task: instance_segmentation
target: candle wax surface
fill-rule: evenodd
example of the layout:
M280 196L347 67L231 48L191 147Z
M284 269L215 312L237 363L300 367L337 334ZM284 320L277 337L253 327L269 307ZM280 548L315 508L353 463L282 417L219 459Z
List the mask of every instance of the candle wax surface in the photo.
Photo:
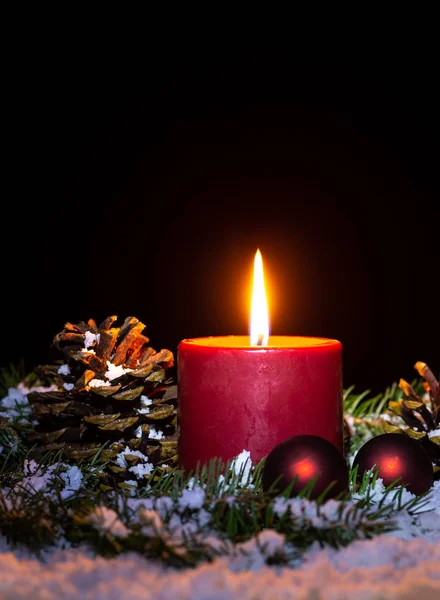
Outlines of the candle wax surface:
M232 335L228 336L216 336L197 338L190 338L182 341L186 343L204 347L217 348L243 348L252 351L257 351L266 349L287 348L304 348L340 344L337 340L327 338L298 336L283 336L275 335L269 337L269 344L265 346L250 346L250 336L238 335Z
M179 460L182 467L192 469L216 456L226 460L233 458L244 450L248 450L254 463L262 459L279 443L294 435L308 434L323 437L332 443L342 452L343 448L342 373L342 346L339 341L326 338L298 336L270 336L268 346L251 346L249 336L214 336L182 340L178 347L178 378Z

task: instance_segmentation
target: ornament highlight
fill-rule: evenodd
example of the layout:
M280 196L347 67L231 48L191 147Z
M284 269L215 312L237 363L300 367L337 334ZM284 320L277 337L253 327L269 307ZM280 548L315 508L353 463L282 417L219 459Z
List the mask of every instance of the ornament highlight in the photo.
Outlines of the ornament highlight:
M311 499L316 499L328 488L325 498L333 498L348 490L349 478L349 468L343 455L336 446L327 440L318 436L310 435L298 435L290 438L275 446L268 455L263 466L262 477L263 490L268 491L272 488L273 493L281 494L294 480L289 497L297 496L306 485L314 481L310 496Z
M434 476L432 463L428 454L421 444L404 433L384 433L369 440L360 448L353 461L353 468L358 466L357 481L361 482L364 472L371 470L377 473L378 477L382 479L386 488L397 479L396 486L404 486L407 490L416 495L420 495L429 490L433 484Z

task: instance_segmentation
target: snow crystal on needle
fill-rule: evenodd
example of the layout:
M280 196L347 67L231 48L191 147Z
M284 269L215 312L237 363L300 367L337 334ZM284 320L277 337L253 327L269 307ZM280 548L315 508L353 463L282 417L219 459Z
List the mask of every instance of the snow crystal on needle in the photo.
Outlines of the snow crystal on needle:
M205 499L205 493L203 489L199 487L195 487L193 490L183 489L181 496L178 501L179 508L182 509L190 508L191 509L200 509L203 507Z
M64 481L66 488L60 492L63 499L67 499L72 498L75 494L75 492L79 491L82 485L83 475L80 469L76 466L70 466L66 472L60 473L60 478Z
M142 529L142 533L147 536L154 536L158 533L162 531L164 526L162 519L159 514L155 510L151 510L143 508L138 512L139 520L143 526Z
M174 505L172 498L168 496L163 496L155 498L155 507L158 512L162 518L166 518L170 514L173 509Z
M266 565L267 559L275 556L284 554L285 542L285 536L271 529L267 529L260 532L258 535L243 543L237 544L237 550L234 557L230 558L230 569L235 572L244 571L258 571Z
M17 406L23 406L28 405L28 400L25 394L15 388L8 388L8 395L4 397L1 401L2 407L9 409L13 409Z
M277 516L282 517L288 509L292 515L298 518L311 521L313 522L317 515L316 503L302 498L286 498L281 496L274 498L273 507L274 512Z
M111 534L117 537L125 537L129 534L129 530L127 528L120 520L116 512L112 509L102 506L97 506L92 512L87 515L86 520L90 525L102 533L107 534Z
M125 483L126 484L132 488L131 490L130 488L130 496L132 497L136 496L136 489L138 486L138 484L136 480L126 480Z
M250 478L250 474L253 466L250 456L250 451L243 450L238 456L233 459L231 466L234 471L236 475L241 476L240 481L239 479L238 484L243 486L247 484ZM249 487L251 488L254 486L250 483Z
M70 466L63 463L55 463L48 466L39 464L34 460L25 459L23 465L23 470L24 476L20 483L10 490L10 497L21 496L23 491L29 494L35 494L43 491L46 496L56 497L56 488L60 488L62 482L63 486L60 491L62 499L71 499L80 489L82 484L83 476L81 470L76 466Z
M393 503L397 506L399 502L399 495L400 497L400 505L406 504L408 502L415 499L416 496L403 487L394 493L392 491L388 493L387 503L389 504ZM371 502L376 503L381 501L386 491L386 487L384 484L383 479L378 477L375 482L374 487L370 486L369 492L370 496L369 497ZM360 494L354 490L352 496L354 501L362 499L366 496L367 489L364 494Z
M429 500L429 504L427 509L436 512L440 517L440 481L435 481L432 487L428 496Z
M8 388L8 395L4 397L0 400L0 409L3 408L7 410L0 411L0 416L9 420L18 419L22 422L26 423L32 411L28 401L27 395L32 391L41 392L58 391L58 387L54 385L48 386L34 386L29 388L22 383L19 383L16 388Z
M54 476L53 471L59 466L56 464L51 465L46 468L41 467L35 460L24 459L24 472L25 478L21 481L20 486L30 492L35 493L47 488Z

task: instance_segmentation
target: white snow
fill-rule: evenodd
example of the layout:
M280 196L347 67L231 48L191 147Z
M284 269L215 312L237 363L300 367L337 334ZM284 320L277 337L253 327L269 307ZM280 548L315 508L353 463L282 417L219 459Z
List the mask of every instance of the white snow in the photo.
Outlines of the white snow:
M111 361L107 361L107 369L104 375L105 379L101 379L95 378L88 382L88 387L104 387L112 385L112 380L116 379L134 370L132 369L125 368L121 365L114 365ZM82 351L89 354L95 352L86 348Z
M182 509L188 508L195 509L199 509L203 507L205 498L205 493L203 489L199 487L195 487L194 489L190 490L183 490L182 494L179 499L179 507Z
M26 395L17 389L13 388L9 388L8 395L4 397L1 401L2 406L6 409L11 408L18 406L28 405L28 400Z
M291 546L284 535L272 529L265 529L258 535L235 546L222 540L211 528L210 498L193 477L179 497L139 497L138 481L154 469L145 455L128 447L117 456L117 464L133 473L133 478L125 483L132 486L131 497L124 500L129 513L126 521L114 508L98 505L84 519L104 537L114 543L127 537L133 524L138 525L144 535L175 541L193 536L197 540L201 534L208 545L218 556L193 568L177 568L167 567L133 552L110 559L95 555L86 547L73 549L61 540L58 547L37 557L24 548L12 548L4 538L0 538L0 599L75 600L82 598L89 600L269 600L410 600L437 600L440 596L440 482L435 482L426 498L424 512L414 515L403 509L393 515L395 530L369 539L360 539L339 550L316 543L301 557L293 558L286 567L273 564L277 557L283 557ZM44 467L33 460L24 460L24 477L16 487L2 490L4 507L19 509L23 491L56 500L58 494L66 502L82 493L83 476L79 467L60 463ZM316 504L300 498L276 498L273 507L274 513L280 517L289 511L294 528L301 528L306 521L318 530L341 520L338 500L329 500L317 511ZM0 402L2 412L10 421L30 414L26 394L30 391L23 386L9 392ZM251 468L248 451L244 450L232 463L239 485L247 486ZM379 478L370 497L372 502L381 503L385 487ZM415 497L405 490L393 502L405 505ZM226 502L231 506L237 501L233 491L227 490ZM138 456L138 463L134 465L125 459L128 454ZM140 403L146 410L152 401L143 396ZM163 436L162 432L151 428L150 437ZM7 445L2 451L10 452Z
M67 499L73 497L77 491L79 491L82 485L83 475L80 469L76 466L69 466L65 472L61 472L60 476L64 483L65 487L61 492L62 499Z
M130 534L129 524L138 523L144 535L177 541L206 532L205 540L219 556L194 568L179 569L165 566L132 552L112 559L96 556L88 548L72 549L68 545L45 553L38 559L25 550L10 548L5 540L0 539L0 598L69 599L86 598L90 600L142 599L173 600L280 600L293 598L316 600L351 600L358 597L364 600L434 600L440 595L440 482L435 482L428 495L425 512L413 516L404 510L396 514L394 531L368 539L360 539L339 550L315 543L302 558L294 559L285 567L270 562L284 556L289 545L282 533L266 528L257 536L234 546L223 541L210 528L209 502L202 487L194 479L176 500L168 496L136 498L137 480L125 482L133 487L132 497L124 501L132 514L125 524L116 510L102 505L95 508L85 518L87 522L109 540L122 539ZM314 502L298 498L287 499L279 498L274 502L274 512L281 516L288 509L300 528L307 521L318 529L339 520L338 501L330 500L323 505L318 513ZM24 463L25 478L21 485L47 494L52 480L60 469L59 479L65 486L62 493L69 494L80 492L82 477L78 468L56 465L44 469L33 460ZM121 464L128 465L124 454L135 454L141 461L131 469L138 476L152 468L144 455L127 447L120 457ZM384 490L383 481L377 479L372 501L380 502ZM236 466L246 464L245 450L235 461ZM414 497L406 491L400 500L405 503ZM226 554L219 552L227 547Z
M283 551L284 543L282 536L273 531L263 531L257 540L252 540L241 545L234 556L219 558L196 568L178 569L166 568L136 554L123 555L113 559L97 557L86 550L59 550L43 561L10 550L0 542L0 597L9 599L62 600L77 600L82 597L91 600L217 600L351 600L359 598L363 600L436 600L440 593L440 542L432 543L419 539L403 540L388 535L353 543L347 548L337 551L330 548L321 549L317 546L312 549L305 564L296 568L268 566L265 559ZM116 537L124 537L126 529L112 510L99 507L90 523L104 534L109 533Z
M119 377L120 377L126 373L133 371L133 369L125 368L121 365L117 366L112 363L109 361L107 361L107 370L105 374L105 375L109 381L110 381Z
M100 334L95 334L89 331L86 331L84 337L84 348L88 349L89 348L96 343L98 344L100 340Z
M136 410L140 414L147 414L151 411L150 410L149 406L152 404L152 400L145 395L141 395L140 398L140 403L142 407Z
M99 506L86 516L86 521L103 534L111 534L117 537L125 537L129 534L129 530L125 526L120 520L116 512L112 509L103 506Z
M287 545L284 535L269 529L264 530L256 537L230 548L229 553L193 568L179 569L164 566L134 553L123 554L113 560L97 556L87 549L59 549L44 553L39 560L25 550L11 549L5 540L0 539L0 598L22 599L31 597L40 600L86 598L90 600L143 599L172 600L267 600L299 599L322 600L351 600L358 597L364 600L434 600L440 595L440 482L436 482L428 495L428 505L424 513L411 518L405 511L399 512L398 528L391 533L353 542L347 547L337 550L327 546L321 549L317 541L301 560L289 566L270 565L270 561L284 555ZM126 502L132 513L132 521L140 524L143 535L177 539L193 535L209 523L205 491L196 484L183 491L176 504L171 497L148 498L130 498ZM273 509L281 514L288 509L297 516L301 514L318 528L337 518L338 501L330 500L321 507L319 518L314 503L298 498L284 500L279 498ZM128 537L130 530L115 510L101 505L87 515L86 521L109 540ZM45 489L56 469L49 467L43 475L42 468L33 461L26 461L25 466L25 484L41 491ZM68 488L79 489L81 482L75 466L61 476ZM212 548L222 549L220 538L213 536L206 538ZM379 502L383 485L378 479L376 493ZM188 518L188 510L197 515L197 519ZM137 488L135 480L127 482Z
M148 463L148 457L141 452L137 450L133 450L126 446L124 450L119 453L116 457L116 461L119 467L124 468L128 468L128 463L126 459L126 455L137 456L143 463Z
M23 491L31 494L42 493L56 501L58 491L63 500L71 498L80 490L82 484L83 476L81 470L76 466L72 466L62 463L57 463L47 466L40 465L34 460L25 459L23 467L24 478L12 488L4 488L0 490L3 495L3 500L5 504L9 509L13 506L21 505L23 501Z
M154 536L162 533L164 525L162 520L159 514L154 510L150 510L145 508L141 508L138 513L138 519L143 525L142 529L142 533L147 536Z
M96 353L94 349L88 348L84 348L81 350L81 354L86 355L96 355Z
M22 424L30 423L29 419L32 411L27 396L32 391L45 392L58 391L58 387L56 385L46 386L34 386L30 388L23 383L19 383L16 388L9 388L6 396L0 399L0 417L4 418L12 422L16 421Z
M108 381L95 378L88 382L88 386L91 387L106 387L111 386L111 383Z
M136 475L137 478L141 479L146 475L150 474L154 469L154 466L150 463L138 463L138 464L131 467L128 470Z
M238 477L238 484L244 486L248 484L252 468L252 463L249 451L244 450L232 461L231 466L234 471Z
M157 430L152 426L150 426L149 438L159 440L163 438L164 436L163 432L161 430Z

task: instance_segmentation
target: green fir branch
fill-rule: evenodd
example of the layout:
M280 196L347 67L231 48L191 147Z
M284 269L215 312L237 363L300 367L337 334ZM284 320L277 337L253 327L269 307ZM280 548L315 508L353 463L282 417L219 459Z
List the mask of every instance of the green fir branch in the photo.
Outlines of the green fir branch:
M427 506L427 494L404 501L404 487L388 486L378 503L375 497L376 474L365 474L359 483L356 468L350 470L349 491L329 504L325 492L315 501L310 501L313 482L304 488L295 501L313 511L309 516L290 508L290 489L275 497L273 490L263 491L262 482L264 459L247 472L245 464L238 473L233 462L215 459L189 473L177 468L162 470L156 467L146 479L145 485L131 491L120 489L105 491L100 482L108 464L102 457L105 443L91 461L68 461L61 450L48 452L37 460L42 471L56 465L50 487L38 492L25 485L25 460L29 461L35 447L29 435L33 425L21 423L21 414L17 405L20 418L0 421L0 532L12 546L25 547L39 555L46 549L52 548L85 546L104 556L111 556L126 552L135 552L169 566L184 568L242 551L243 544L270 528L285 537L285 551L270 558L270 564L295 564L314 542L336 548L344 547L358 539L370 538L395 529L395 520L399 512L405 511L412 515L420 514ZM368 390L358 394L353 386L344 391L344 416L352 418L356 431L351 447L352 454L367 439L383 431L379 422L389 403L403 396L395 382L381 394L372 396ZM155 530L144 525L139 518L139 504L143 501L154 508L163 497L169 498L171 512L163 517L163 528ZM112 510L127 534L118 537L111 529L99 530L92 518L99 506ZM83 475L80 491L68 499L62 497L63 482L61 476L68 467L76 465ZM205 495L202 509L188 507L182 508L179 503L185 490L201 488ZM196 532L188 531L178 537L170 525L176 515L182 524L200 523ZM23 372L13 368L8 375L2 374L4 392L20 382ZM337 506L336 515L331 519L326 516L327 506ZM419 380L411 384L416 391L422 389ZM217 543L212 545L212 535L217 537ZM280 512L280 502L287 510Z
M81 494L69 500L43 492L34 493L24 487L15 492L0 495L0 531L12 545L23 545L35 551L64 543L73 547L85 545L105 556L134 551L172 566L193 566L202 561L211 560L222 552L231 554L235 548L267 529L272 529L285 536L287 550L285 556L276 559L287 563L298 558L315 542L337 548L345 546L357 539L369 538L394 529L393 516L404 509L415 515L425 504L424 496L415 498L405 504L399 500L396 505L399 488L389 487L379 503L373 503L371 499L375 479L368 481L364 478L358 491L366 493L363 498L353 503L349 494L339 502L337 520L329 521L327 526L317 527L311 519L303 518L301 514L286 511L280 515L274 509L275 498L257 486L252 489L231 487L231 481L237 483L235 471L229 470L221 477L212 475L218 465L210 465L193 484L205 490L204 510L210 514L209 523L196 535L188 535L182 539L175 539L171 533L144 534L130 507L130 498L123 490L105 494L99 489L96 471L90 464L84 463L80 467L89 473ZM160 485L156 484L156 491L160 491L171 498L174 508L171 514L178 514L183 523L197 518L199 510L188 508L178 511L178 501L189 480L181 471L162 475ZM99 532L90 523L88 517L96 508L104 505L113 509L129 533L123 538L117 538L110 532ZM325 513L326 498L307 504L315 507L316 517L320 517ZM208 540L213 531L218 536L221 549L209 547ZM356 473L352 470L349 481L356 481ZM282 497L288 506L289 498L286 492ZM304 493L303 502L308 502ZM165 518L165 529L169 523Z

